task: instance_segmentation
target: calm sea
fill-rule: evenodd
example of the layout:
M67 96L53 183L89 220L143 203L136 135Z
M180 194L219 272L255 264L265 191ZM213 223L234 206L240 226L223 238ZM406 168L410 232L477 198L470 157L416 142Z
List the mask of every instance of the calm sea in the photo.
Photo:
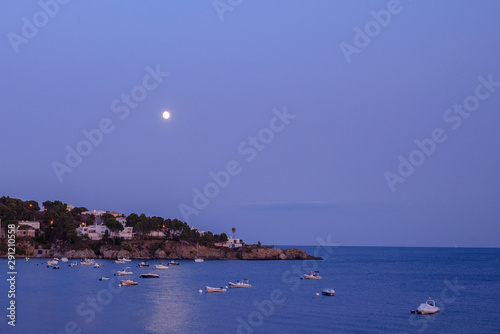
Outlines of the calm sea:
M140 261L134 261L129 264L133 272L132 278L139 282L139 286L121 287L113 273L126 266L108 260L97 261L103 265L98 269L88 266L69 267L61 263L60 270L48 269L41 259L18 259L16 289L16 327L8 326L6 314L8 285L5 279L0 282L0 300L2 312L0 333L256 333L500 333L500 249L344 247L299 247L311 253L318 249L326 261L206 261L202 263L180 260L180 265L156 272L162 276L158 279L142 279L138 276L149 269L136 267ZM227 293L205 294L204 286L220 287L242 278L250 278L252 289L228 289ZM432 316L409 314L430 296L436 301L442 312ZM318 269L323 279L314 281L300 279L299 274ZM317 295L324 288L336 289L335 297ZM3 278L8 270L6 259L1 259L0 270ZM110 276L110 281L98 281L101 276Z

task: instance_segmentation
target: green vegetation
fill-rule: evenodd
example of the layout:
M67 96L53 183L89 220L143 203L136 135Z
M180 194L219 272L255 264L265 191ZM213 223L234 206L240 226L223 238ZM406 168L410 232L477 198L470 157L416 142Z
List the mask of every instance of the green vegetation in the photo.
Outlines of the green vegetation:
M84 207L75 207L70 210L67 209L67 204L57 200L43 202L43 210L41 211L38 203L33 200L25 201L4 196L0 198L0 217L2 221L1 228L5 230L8 224L17 224L19 220L40 221L40 232L37 231L34 240L37 244L48 246L57 241L65 242L80 247L82 243L90 243L95 252L101 244L111 244L120 245L123 239L116 236L125 228L110 212L103 213L98 219L94 214L84 215L83 212L89 211ZM145 240L152 239L181 241L208 246L221 242L225 242L229 239L225 233L215 234L209 231L201 235L198 230L191 227L186 223L176 219L166 219L157 216L149 217L144 214L132 213L126 217L126 226L134 228L135 238ZM88 235L78 236L76 229L83 223L87 226L93 225L96 221L101 222L110 230L98 243L90 241ZM161 242L155 248L163 248L165 244ZM23 227L24 230L31 227Z

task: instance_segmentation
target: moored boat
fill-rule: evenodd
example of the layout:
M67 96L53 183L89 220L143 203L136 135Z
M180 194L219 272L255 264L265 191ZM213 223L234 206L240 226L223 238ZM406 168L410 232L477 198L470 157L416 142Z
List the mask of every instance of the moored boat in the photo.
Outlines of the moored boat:
M434 314L440 311L440 308L436 306L436 304L434 300L429 299L424 303L420 304L420 305L416 311L412 311L412 313L422 314L427 315Z
M80 265L94 265L95 263L94 259L84 259L84 261L80 261Z
M121 280L121 285L124 286L138 285L138 282L133 281L129 279L124 279L126 280Z
M140 277L143 278L158 278L161 276L158 274L156 274L148 272L148 273L145 274L141 274Z
M131 268L130 267L126 267L125 269L121 271L117 271L116 275L121 276L127 275L131 275L134 273L130 271Z
M68 266L72 267L76 267L77 266L77 262L76 261L72 261Z
M250 288L253 286L249 284L249 279L243 278L242 281L239 281L239 279L236 283L230 282L227 284L232 288Z
M334 296L335 294L335 290L333 289L327 288L323 290L322 291L322 295L329 296Z
M68 258L64 257L62 257L61 260L61 262L66 263L64 262L68 262Z
M168 262L168 265L179 265L179 263L175 261L171 260L173 261Z
M304 274L304 278L309 279L321 279L323 278L319 275L319 271L313 271L315 272L310 272L310 274Z
M205 286L205 288L207 292L208 293L225 292L226 292L226 289L222 288L223 287L217 288L206 286Z
M197 242L196 255L195 259L194 257L194 262L199 263L204 262L204 259L203 259L199 257L199 253L198 249L199 247Z
M101 281L109 280L109 277L102 277L98 280Z
M148 263L143 261L144 262L139 263L138 266L141 267L149 267L149 264Z
M167 269L170 267L168 266L167 266L162 263L158 264L154 266L156 270L157 269Z

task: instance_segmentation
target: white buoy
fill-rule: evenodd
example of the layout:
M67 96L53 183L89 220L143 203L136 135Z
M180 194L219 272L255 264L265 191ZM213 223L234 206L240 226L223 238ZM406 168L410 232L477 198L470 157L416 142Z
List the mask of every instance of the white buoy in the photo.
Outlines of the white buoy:
M123 285L119 284L119 288L120 287Z
M200 293L204 292L200 289L199 292Z
M228 286L225 286L226 289L228 289Z
M319 293L316 293L317 296L319 296Z

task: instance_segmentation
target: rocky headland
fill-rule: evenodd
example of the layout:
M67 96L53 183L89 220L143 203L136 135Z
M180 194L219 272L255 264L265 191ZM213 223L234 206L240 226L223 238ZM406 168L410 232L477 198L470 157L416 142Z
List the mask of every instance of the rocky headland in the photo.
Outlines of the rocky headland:
M103 244L90 242L86 245L74 245L63 242L59 242L52 244L50 250L46 251L44 255L39 257L66 257L69 259L82 259L86 258L103 259L114 259L124 257L128 257L132 259L147 259L190 260L195 258L198 252L200 258L211 260L322 260L322 258L309 255L305 251L295 248L281 249L267 246L245 245L242 247L233 249L222 247L193 245L183 241L139 240L125 241L118 245ZM33 243L28 241L21 242L16 245L21 254L37 257L35 247Z

